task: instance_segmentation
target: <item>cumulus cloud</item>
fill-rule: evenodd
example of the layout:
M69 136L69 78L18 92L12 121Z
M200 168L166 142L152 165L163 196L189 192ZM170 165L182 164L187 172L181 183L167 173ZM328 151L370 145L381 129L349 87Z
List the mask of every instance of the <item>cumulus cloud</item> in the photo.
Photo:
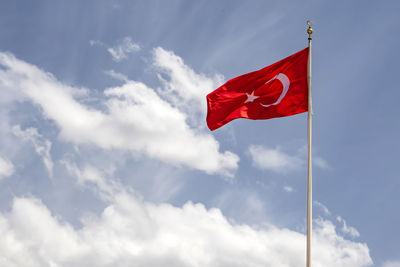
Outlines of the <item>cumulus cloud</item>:
M103 177L101 172L90 166L80 170L73 166L79 174L77 178L80 184L92 183L109 203L99 215L87 215L81 219L82 227L76 228L53 213L38 198L15 198L10 212L0 214L0 252L2 256L0 263L4 266L130 266L134 263L140 266L222 267L227 266L279 266L296 267L305 263L305 235L288 229L271 226L263 229L256 229L244 224L233 224L216 208L206 209L204 205L188 202L180 208L165 203L155 204L146 202L115 181ZM335 227L330 221L318 219L314 231L314 267L347 266L358 267L372 265L368 247L364 244L347 240L337 234Z
M345 219L344 219L340 216L336 216L336 221L341 225L340 230L342 233L352 238L355 238L360 237L360 234L357 229L351 226L348 226ZM321 211L322 211L323 215L327 216L331 216L332 214L328 208L323 204L318 201L314 201L313 204L316 207Z
M219 144L211 134L190 126L187 122L188 112L175 106L158 95L156 91L142 83L134 81L127 81L121 86L107 89L104 93L105 98L102 104L107 110L103 111L80 103L74 96L85 97L86 90L69 86L58 81L50 74L7 53L0 53L0 85L11 90L21 91L27 98L40 107L46 117L54 121L60 129L60 138L75 144L92 144L104 149L118 149L141 153L148 156L176 166L183 165L210 173L216 173L231 176L237 168L239 159L237 155L229 151L219 153Z
M6 177L11 176L14 172L14 166L8 159L1 157L0 158L0 180Z
M39 134L36 128L28 128L24 130L23 131L19 125L15 125L14 127L13 125L12 131L16 136L22 138L23 140L31 142L37 154L41 157L46 168L49 173L50 177L52 177L53 167L53 163L50 151L52 144L49 140L45 139L41 134Z
M250 156L252 157L253 165L259 168L264 170L268 170L280 173L298 169L303 165L302 161L299 157L295 156L291 156L283 152L278 148L272 149L266 148L262 146L256 145L251 145L248 150Z

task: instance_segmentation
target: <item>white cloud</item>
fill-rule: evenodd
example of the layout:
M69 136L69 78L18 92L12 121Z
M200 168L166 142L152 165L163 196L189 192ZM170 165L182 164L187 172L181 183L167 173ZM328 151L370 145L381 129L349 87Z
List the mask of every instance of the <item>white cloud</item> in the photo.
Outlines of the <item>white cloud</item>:
M331 168L329 164L325 159L318 155L318 150L317 150L314 148L312 159L313 166L317 167L324 170L328 170ZM308 150L306 145L305 145L299 149L298 152L298 156L303 158L306 159L307 157ZM304 162L305 164L305 161Z
M327 207L323 204L318 201L315 201L313 202L314 206L315 206L321 210L324 214L324 215L329 216L331 215L331 213Z
M383 265L382 267L400 267L400 261L386 261Z
M125 82L128 82L129 80L126 76L120 73L116 72L113 70L107 70L109 71L105 71L104 73L117 80Z
M327 220L317 219L315 223L317 227L313 227L314 249L314 255L323 258L327 257L329 259L326 264L317 264L313 266L368 266L372 265L372 260L369 255L368 247L364 243L353 242L344 238L336 233L335 227L333 223ZM359 258L357 260L353 257Z
M224 211L226 215L236 222L245 222L250 224L262 222L266 222L266 216L267 210L263 201L260 197L255 191L249 190L228 190L221 192L212 200L212 205Z
M53 167L53 163L50 151L52 143L41 135L38 132L36 128L28 128L24 130L21 129L19 125L16 125L12 127L13 134L21 138L24 140L32 143L37 154L42 157L43 162L46 168L49 173L50 177L52 177Z
M106 45L102 42L97 40L90 40L89 42L90 46L104 46Z
M82 104L76 100L74 96L86 97L81 93L87 91L62 84L51 75L23 61L16 59L12 54L0 53L0 65L4 68L0 69L0 85L11 90L21 91L34 103L40 106L45 116L55 122L60 129L60 138L76 144L92 144L105 149L119 149L142 153L148 156L176 166L183 165L210 173L217 173L232 176L238 165L239 157L229 151L219 153L219 144L211 134L191 127L187 124L186 120L189 115L161 98L154 90L139 82L129 81L119 87L107 89L104 93L106 98L102 104L107 108L104 112Z
M289 186L285 186L283 187L284 191L285 191L289 193L293 192L295 190L291 187Z
M348 226L346 222L341 216L337 216L337 221L343 224L341 230L344 233L349 235L350 237L355 238L360 236L360 234L357 230L357 229L351 226Z
M14 165L8 159L1 157L0 158L0 180L6 177L11 176L14 172Z
M130 37L126 37L116 45L107 49L114 61L118 62L124 59L127 59L129 54L140 51L140 46L136 43L134 43Z
M73 172L77 171L78 182L82 185L89 183L96 187L100 196L109 203L100 215L91 214L81 218L82 226L78 229L50 212L48 208L37 198L15 198L11 212L0 214L0 250L2 266L31 266L131 266L132 262L140 266L222 267L227 266L279 266L296 267L305 263L305 235L288 229L271 226L263 229L256 229L244 224L240 225L231 223L217 208L206 209L202 204L187 203L180 208L164 203L158 205L146 202L112 179L105 179L100 171L92 167L85 167L82 171L70 164ZM335 226L329 221L318 219L315 223L313 264L317 267L350 266L355 267L370 266L372 262L367 245L347 240L336 233Z
M290 155L284 152L278 147L274 149L268 148L258 145L250 145L248 151L249 154L252 159L254 166L260 169L273 171L279 173L284 173L297 170L304 167L306 165L307 153L307 147L305 146L300 148L294 155ZM318 156L313 156L313 166L323 169L329 169L330 167L326 160Z
M93 166L89 165L85 165L83 169L80 169L75 163L65 159L60 161L67 169L70 174L77 179L77 184L81 187L87 187L95 191L100 198L105 201L112 201L114 196L115 195L122 192L125 192L126 190L121 184L112 179L106 179L101 171Z
M322 158L317 156L312 159L313 160L313 164L318 167L322 169L329 169L330 167L326 160Z
M140 45L132 41L131 37L126 37L121 40L117 42L117 44L111 47L110 47L104 43L98 40L90 40L89 42L90 46L98 46L107 49L107 51L111 56L114 61L119 62L123 60L128 58L130 53L131 54L140 51L141 49Z
M303 162L299 157L295 156L291 156L279 150L279 148L271 149L256 145L251 145L248 150L249 153L253 161L253 165L259 168L264 170L268 170L280 173L298 169L302 166Z
M171 51L167 51L160 47L156 47L153 52L155 67L170 78L166 79L159 74L159 78L164 84L164 90L161 92L163 97L165 97L175 106L182 110L186 111L190 109L193 116L193 110L195 110L201 115L196 118L192 116L191 120L197 121L200 119L204 121L207 109L206 100L206 95L213 90L220 86L223 82L223 76L217 75L211 78L208 77L203 74L198 74L185 64L182 59ZM205 125L203 122L201 125Z

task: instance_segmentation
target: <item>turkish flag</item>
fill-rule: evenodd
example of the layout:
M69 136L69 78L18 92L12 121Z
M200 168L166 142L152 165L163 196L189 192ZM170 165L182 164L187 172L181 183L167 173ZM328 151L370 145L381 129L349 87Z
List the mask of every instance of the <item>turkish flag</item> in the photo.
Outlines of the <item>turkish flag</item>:
M207 117L207 124L210 130L214 130L237 118L244 118L256 120L288 116L308 111L308 97L307 66L309 51L310 49L306 48L282 60L262 69L232 79L206 96L208 108Z

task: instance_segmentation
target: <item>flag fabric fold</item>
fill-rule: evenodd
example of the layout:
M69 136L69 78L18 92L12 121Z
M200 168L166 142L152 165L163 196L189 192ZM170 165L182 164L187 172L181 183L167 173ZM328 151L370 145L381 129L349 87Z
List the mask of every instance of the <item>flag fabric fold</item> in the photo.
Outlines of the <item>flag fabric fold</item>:
M309 48L306 48L282 60L262 69L233 78L212 92L207 95L207 124L210 130L214 130L237 118L244 118L257 120L288 116L308 111L308 98L307 67Z

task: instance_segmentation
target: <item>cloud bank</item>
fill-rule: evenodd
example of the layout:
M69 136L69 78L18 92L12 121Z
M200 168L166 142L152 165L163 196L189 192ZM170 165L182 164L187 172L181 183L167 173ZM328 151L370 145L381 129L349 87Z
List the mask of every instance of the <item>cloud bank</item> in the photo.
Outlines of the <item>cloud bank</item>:
M203 171L211 174L215 173L232 177L238 166L239 156L229 151L219 152L219 144L211 134L188 124L188 117L192 116L188 110L162 98L155 90L140 82L128 80L121 86L106 89L101 103L105 110L83 104L76 98L84 99L89 97L86 89L71 87L60 82L52 75L7 53L0 53L0 86L12 91L22 92L28 100L39 106L44 115L56 123L60 130L59 136L62 140L76 144L89 144L97 146L103 149L117 149L140 153L152 158L177 166L184 166ZM199 100L201 95L197 95L195 88L202 92L211 88L213 80L197 74L184 64L182 60L171 52L158 48L155 53L156 65L168 66L169 59L173 58L169 74L172 78L168 85L177 96L183 97L180 80L185 80L185 84L192 88L189 92L185 92L184 98ZM165 90L162 94L172 100L172 92ZM189 80L184 77L188 71L192 74ZM203 82L209 85L205 89L201 88ZM159 54L163 55L162 59L157 59Z
M77 228L55 215L37 198L15 198L10 212L0 214L0 255L0 265L9 267L20 266L106 266L199 267L272 266L295 267L305 264L305 235L288 229L270 226L264 229L257 229L245 224L239 225L231 223L217 208L207 209L203 205L188 202L180 208L167 204L153 204L144 201L133 192L127 189L114 180L105 179L101 172L90 166L80 170L71 165L71 173L77 173L77 180L80 185L94 188L101 198L108 202L107 207L98 215L86 215L81 219L82 227ZM346 240L337 233L334 225L330 221L316 219L314 231L314 266L323 267L351 266L355 267L368 266L372 264L368 248L365 244Z

